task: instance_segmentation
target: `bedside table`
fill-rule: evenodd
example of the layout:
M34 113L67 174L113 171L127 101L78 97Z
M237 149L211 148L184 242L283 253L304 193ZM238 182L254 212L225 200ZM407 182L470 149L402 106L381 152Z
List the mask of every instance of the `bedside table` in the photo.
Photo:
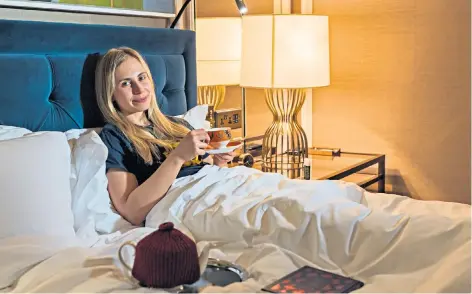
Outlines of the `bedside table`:
M366 189L370 186L377 183L377 190L380 194L385 192L385 155L381 154L355 153L351 152L340 152L339 155L334 156L326 155L310 155L307 157L311 159L311 171L310 175L312 180L343 180L349 182L353 182ZM261 169L261 161L256 161L253 167L257 169Z

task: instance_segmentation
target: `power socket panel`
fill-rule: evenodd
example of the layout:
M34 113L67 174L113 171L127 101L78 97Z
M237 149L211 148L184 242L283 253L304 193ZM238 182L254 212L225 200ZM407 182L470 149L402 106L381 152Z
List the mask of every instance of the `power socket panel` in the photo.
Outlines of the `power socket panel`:
M242 127L242 112L241 108L232 108L230 109L224 109L214 110L215 122L215 127L229 127L232 129L237 129Z

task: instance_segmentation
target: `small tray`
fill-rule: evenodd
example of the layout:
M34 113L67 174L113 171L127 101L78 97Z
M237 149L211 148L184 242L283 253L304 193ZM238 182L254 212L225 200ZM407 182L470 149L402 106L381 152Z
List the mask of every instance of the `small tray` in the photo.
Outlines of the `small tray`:
M215 286L224 287L230 284L240 282L247 280L249 276L247 271L239 265L226 261L218 259L208 258L207 266L200 279L200 280L190 285L186 285L180 286L175 289L177 293L198 293L205 287L214 285Z
M247 280L248 276L247 271L240 266L227 261L217 259L209 258L207 266L202 276L202 278L214 285L223 287L236 282L241 282Z

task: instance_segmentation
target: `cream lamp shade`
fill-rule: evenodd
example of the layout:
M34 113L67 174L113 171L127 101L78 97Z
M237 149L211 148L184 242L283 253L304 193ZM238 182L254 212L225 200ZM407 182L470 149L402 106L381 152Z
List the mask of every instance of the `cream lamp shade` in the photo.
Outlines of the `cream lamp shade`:
M197 82L198 86L231 85L239 85L240 79L241 41L241 17L216 17L214 18L196 18L196 43L197 65Z
M240 85L243 87L264 88L267 105L274 117L272 123L264 134L262 146L262 171L278 172L286 175L291 178L300 178L304 161L308 154L308 145L306 133L296 119L305 101L307 88L326 86L330 84L329 44L328 17L312 15L261 15L259 16L244 16L242 22L242 45L241 78Z
M241 86L245 87L266 88L307 88L325 86L329 85L330 79L328 17L312 15L264 15L260 16L244 16L242 22L243 37L242 42Z

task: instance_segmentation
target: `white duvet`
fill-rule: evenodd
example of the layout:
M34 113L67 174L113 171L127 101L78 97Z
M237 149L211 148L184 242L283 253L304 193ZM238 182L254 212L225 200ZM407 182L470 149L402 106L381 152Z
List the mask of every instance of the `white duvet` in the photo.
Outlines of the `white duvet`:
M137 241L163 222L172 221L182 230L196 240L199 249L210 248L210 256L221 258L238 263L248 270L250 277L247 281L230 285L224 288L208 287L204 292L259 292L263 286L304 265L308 265L361 280L366 285L355 292L471 292L470 249L470 205L418 201L395 195L369 193L355 185L342 182L289 180L277 174L269 174L242 167L231 168L206 167L195 175L176 180L165 198L152 209L146 221L147 228L136 228L124 233L105 235L92 247L75 245L55 250L38 250L37 246L22 246L22 255L30 258L30 267L26 268L27 260L20 266L24 272L9 292L160 292L164 290L138 288L132 283L117 257L117 249L124 242L130 240ZM0 249L15 252L14 242L8 249L0 241ZM47 246L47 240L42 240L41 248Z

